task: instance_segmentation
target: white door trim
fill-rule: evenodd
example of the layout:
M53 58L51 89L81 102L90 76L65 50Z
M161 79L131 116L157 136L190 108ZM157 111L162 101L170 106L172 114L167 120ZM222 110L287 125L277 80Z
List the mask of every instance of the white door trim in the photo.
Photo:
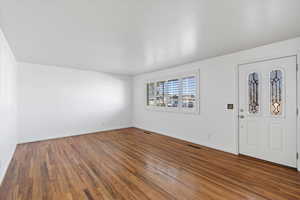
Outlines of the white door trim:
M235 69L235 94L236 109L234 110L235 120L235 126L236 136L235 134L236 154L240 154L239 145L239 138L240 134L239 129L239 82L239 68L241 65L250 64L268 61L273 60L282 59L280 58L296 57L296 62L299 67L300 61L300 50L295 54L294 54L278 57L271 57L263 59L256 60L243 62L237 65ZM296 133L297 141L297 151L300 157L300 125L299 127L300 121L300 112L297 118L296 125L297 135ZM299 82L300 78L299 73L300 68L297 72L296 80L297 96L297 107L300 108L300 91ZM300 159L298 159L297 162L297 168L299 172L300 170Z
M296 58L297 62L297 65L298 67L296 79L297 79L297 107L299 110L300 106L300 89L299 84L300 78L299 73L300 57L300 49L297 53L297 60ZM297 120L297 125L296 123L297 129L297 135L296 133L297 141L297 150L299 157L300 155L300 113L298 113ZM297 168L300 173L300 158L298 158L297 163Z

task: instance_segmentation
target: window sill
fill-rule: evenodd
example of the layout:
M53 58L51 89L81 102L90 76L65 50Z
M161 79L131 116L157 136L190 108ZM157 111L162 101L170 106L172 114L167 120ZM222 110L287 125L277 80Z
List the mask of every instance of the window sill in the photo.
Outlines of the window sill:
M182 114L186 114L199 115L200 113L200 112L199 108L196 108L192 110L183 109L175 108L168 108L158 107L150 106L146 106L146 110L148 111L161 112L178 113Z

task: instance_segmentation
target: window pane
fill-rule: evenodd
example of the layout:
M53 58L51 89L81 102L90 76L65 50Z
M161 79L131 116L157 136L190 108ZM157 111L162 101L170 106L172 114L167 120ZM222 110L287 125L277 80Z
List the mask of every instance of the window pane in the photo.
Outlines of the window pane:
M252 73L250 73L248 79L248 84L249 102L249 113L254 114L258 113L259 111L259 78L258 73L254 72Z
M274 70L270 72L270 95L271 99L270 100L271 104L271 108L270 108L272 116L273 115L281 115L282 113L282 80L283 82L282 71L280 70Z
M194 108L196 104L196 77L194 76L190 77L187 77L182 79L182 107L185 108Z
M161 82L157 82L156 85L156 105L162 107L166 106L165 105L166 99L165 100L166 90L165 92L166 88L166 82L164 81L159 81Z
M178 107L179 99L179 79L172 79L174 80L169 80L167 83L167 106L170 107Z
M155 104L155 84L153 83L148 83L147 86L147 105L150 106L154 106Z

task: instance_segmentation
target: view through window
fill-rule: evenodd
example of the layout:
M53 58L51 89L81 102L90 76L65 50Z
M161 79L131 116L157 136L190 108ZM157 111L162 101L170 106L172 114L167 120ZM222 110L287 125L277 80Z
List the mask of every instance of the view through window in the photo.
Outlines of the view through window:
M199 82L198 84L197 73L191 75L185 76L180 76L177 78L168 79L150 82L147 83L147 106L156 108L178 110L189 111L197 111L198 104L197 99L199 98L197 93Z

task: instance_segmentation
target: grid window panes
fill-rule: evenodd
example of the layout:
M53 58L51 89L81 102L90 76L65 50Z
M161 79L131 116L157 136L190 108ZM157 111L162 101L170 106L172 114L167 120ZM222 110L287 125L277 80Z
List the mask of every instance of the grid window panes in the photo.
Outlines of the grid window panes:
M166 91L167 87L166 86L166 82L164 81L160 81L156 83L156 106L165 107L166 103Z
M199 78L198 77L199 75L197 71L192 72L179 74L170 76L163 79L154 80L150 80L147 84L147 100L146 104L150 110L151 109L165 111L180 112L191 113L195 113L199 112L199 91L198 93Z
M150 106L155 106L155 83L148 83L147 86L147 105Z
M167 83L167 106L170 107L178 107L179 103L179 86L180 82L179 79L175 79L171 80L168 80Z
M182 78L182 107L185 108L195 108L196 106L196 77L194 76L190 76L192 77L188 77Z

